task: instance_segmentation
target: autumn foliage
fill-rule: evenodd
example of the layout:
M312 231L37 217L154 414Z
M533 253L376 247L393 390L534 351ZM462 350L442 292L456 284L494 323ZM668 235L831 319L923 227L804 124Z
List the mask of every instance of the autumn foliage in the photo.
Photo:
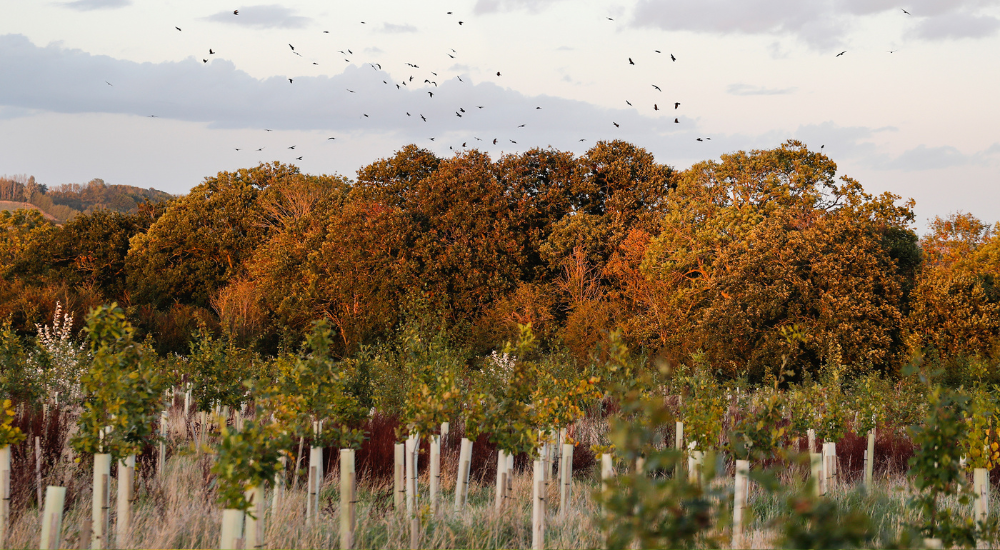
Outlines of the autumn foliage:
M91 306L114 300L123 305L139 331L152 335L160 352L185 351L191 334L203 326L269 353L298 346L316 320L325 319L331 330L331 353L344 358L399 331L407 305L418 299L446 326L452 343L483 354L517 337L518 325L530 323L543 345L585 360L616 328L630 347L677 364L699 351L724 376L759 378L784 358L797 377L816 372L825 364L841 364L856 372L895 372L918 350L950 358L995 357L1000 350L999 228L962 213L936 220L922 239L914 231L913 203L891 194L869 195L854 179L838 176L835 162L793 140L771 150L739 151L677 171L633 144L602 141L581 156L545 148L493 158L475 149L445 159L412 145L358 170L355 178L303 174L295 166L273 163L208 177L184 196L128 214L95 211L57 227L30 211L0 212L0 316L25 333L48 317L57 299L82 314ZM796 325L803 341L791 347L780 331Z

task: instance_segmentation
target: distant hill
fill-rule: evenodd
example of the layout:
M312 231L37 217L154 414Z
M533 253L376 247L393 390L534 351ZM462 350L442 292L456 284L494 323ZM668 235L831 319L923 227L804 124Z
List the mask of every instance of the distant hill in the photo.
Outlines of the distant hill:
M86 214L102 209L130 213L137 212L139 204L146 201L157 202L173 199L173 195L153 189L146 189L125 185L106 184L102 179L95 179L85 184L64 184L51 187L36 182L33 176L16 175L18 176L0 177L0 202L7 205L4 209L9 210L20 208L25 204L36 208L58 223L66 222L81 213Z
M46 213L36 206L32 204L24 202L8 201L0 201L0 211L13 211L21 209L32 209L41 211L43 216L51 221L55 222L59 221L55 217L47 213Z

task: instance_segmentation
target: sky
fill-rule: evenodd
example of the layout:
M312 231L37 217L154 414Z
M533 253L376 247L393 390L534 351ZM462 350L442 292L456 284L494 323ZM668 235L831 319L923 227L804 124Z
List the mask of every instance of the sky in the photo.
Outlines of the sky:
M46 184L83 183L95 179L182 194L213 174L275 160L296 164L305 172L354 176L357 169L414 142L446 158L465 148L479 148L494 157L542 146L582 154L600 140L622 139L648 149L661 162L680 169L739 150L776 148L787 139L798 139L836 161L839 174L858 179L869 193L890 192L916 201L917 229L923 231L931 218L963 210L991 223L1000 219L1000 0L433 0L301 1L261 4L207 0L0 0L0 175L27 174Z

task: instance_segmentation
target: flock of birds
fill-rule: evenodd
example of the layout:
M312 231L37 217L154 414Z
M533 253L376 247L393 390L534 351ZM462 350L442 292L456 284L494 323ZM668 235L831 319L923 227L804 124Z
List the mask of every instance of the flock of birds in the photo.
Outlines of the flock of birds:
M411 87L415 77L412 75L398 83L382 79L383 85L394 86L401 91L405 87ZM427 76L421 84L438 87L439 73L429 70ZM350 63L354 53L350 48L338 52L344 56L345 62ZM470 112L460 105L454 113L457 118L468 116ZM669 109L672 102L672 111L678 111L681 105L679 101L668 102L664 109ZM365 63L382 76L382 66L378 63ZM267 147L253 148L233 147L237 152L247 150L261 152ZM208 50L208 57L202 58L203 63L207 64L216 51L211 46ZM286 149L293 151L292 157L300 162L305 155L293 156L297 145L291 145ZM289 42L290 53L299 57L304 56ZM450 59L455 59L458 52L453 48L447 54ZM425 123L429 120L424 114L419 112L415 114ZM421 68L416 64L407 62L406 66L412 70ZM698 137L694 139L699 142L710 141L711 137ZM637 66L632 57L627 57L628 66ZM658 103L654 101L652 111L662 111ZM653 82L651 87L662 94L662 88ZM668 53L671 62L678 62L677 57L672 53ZM433 99L435 95L434 90L427 90L428 98ZM621 128L619 122L611 120L611 124L616 128ZM468 141L463 141L458 149L467 148ZM497 145L500 139L495 137L491 140L493 145ZM673 123L680 124L680 117L675 115ZM627 105L634 108L633 103L627 99L623 99ZM413 113L404 110L406 117L414 117ZM846 50L835 54L838 58L846 54ZM235 18L240 15L237 8L232 14ZM290 85L294 85L294 79L289 76L288 81ZM360 118L370 118L368 114L362 112ZM485 109L486 105L476 105L476 109ZM506 138L509 142L516 145L517 140ZM358 91L347 88L348 93L354 94ZM662 55L663 51L657 48L654 53ZM479 137L473 136L475 141L485 141ZM901 10L906 15L912 15L906 9ZM496 77L502 77L501 71L496 71ZM459 74L456 79L461 82L465 82ZM337 137L330 137L325 141L334 141ZM181 27L175 26L176 31L183 32ZM516 128L524 128L527 124L520 124ZM453 11L447 11L446 15L453 16ZM458 20L457 25L464 25L464 21ZM428 137L429 141L434 142L436 137ZM265 127L264 131L269 132L274 130ZM311 61L312 65L319 65L319 62ZM585 142L586 138L580 138L578 142ZM613 17L605 17L610 21L614 21ZM541 110L542 106L536 106L535 110ZM151 118L157 118L157 115L147 115ZM112 82L105 81L109 86L113 86ZM361 25L367 25L366 21L361 21ZM449 149L454 151L455 147L450 145ZM898 50L889 50L889 53L894 53ZM326 35L330 31L321 31Z

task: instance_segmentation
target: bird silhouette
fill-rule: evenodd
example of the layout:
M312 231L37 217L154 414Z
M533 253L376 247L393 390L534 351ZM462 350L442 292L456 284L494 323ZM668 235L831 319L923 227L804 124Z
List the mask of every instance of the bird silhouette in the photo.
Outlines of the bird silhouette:
M517 127L519 128L525 127L525 124L522 124Z
M679 119L677 118L675 118L674 123L679 123Z
M407 117L408 116L410 116L412 115L408 112L406 112Z
M584 140L586 139L580 139L577 141L582 142L586 141Z
M363 113L363 115L365 118L369 118L369 115Z
M301 156L297 157L296 156L296 160L301 160L304 158Z
M239 148L235 148L236 151L240 151L242 149Z
M696 138L696 141L702 142L703 140L703 139L699 137L700 138Z
M355 91L348 89L344 88L349 92L352 93L356 93Z
M847 51L843 51L839 53L834 57L839 57L845 54L846 52Z
M334 140L337 138L333 137L329 137L328 140Z
M292 78L288 78L289 83L293 83L293 79Z
M658 105L654 103L654 111L658 111L659 109L658 110Z
M293 45L289 44L288 44L292 51L296 50L295 49Z
M435 139L436 138L433 137L429 138L431 141L434 141Z
M274 130L271 129L265 129L265 131L270 132Z
M458 21L459 26L460 25L462 25L465 23L462 21Z
M499 71L496 73L499 78L501 75L500 71Z
M467 147L466 146L466 142L463 142L462 145L463 148Z
M289 147L288 148L288 149L293 150L294 150L296 146L294 145Z
M676 57L672 54L670 54L670 57L673 62L677 61L676 60Z
M175 29L179 31L183 31L182 30L180 27L176 27L175 25Z
M629 102L631 101L626 100L626 103L630 106L631 106L633 105Z
M457 76L457 79L461 82L463 82L460 76Z
M433 92L429 91L427 92L429 95L431 99L433 96Z
M678 107L679 109L680 102L675 102L675 111Z
M662 89L658 86L654 84L652 86L658 91L662 92Z
M467 111L463 110L465 109L460 107L459 110L460 112L464 113Z
M234 10L233 14L235 15L239 15L238 10Z
M209 50L209 54L212 55L216 54L215 53L211 47Z
M635 65L634 61L629 56L628 60L630 65Z
M609 17L607 17L607 20L611 21L615 20L613 18Z
M903 9L901 9L904 14L911 15L907 10Z
M540 106L536 106L536 110L540 110L541 108Z
M203 63L207 63L208 61L208 59L203 59Z
M457 117L461 118L463 116L460 113L456 111L455 113Z
M497 140L498 139L494 138L492 143L495 145L497 144Z
M511 139L512 140L508 140L512 143L514 144L518 143L516 141Z
M106 81L105 81L107 85L112 86L113 88L113 86L110 82Z
M613 122L614 126L617 128L621 127L620 126L617 122Z

